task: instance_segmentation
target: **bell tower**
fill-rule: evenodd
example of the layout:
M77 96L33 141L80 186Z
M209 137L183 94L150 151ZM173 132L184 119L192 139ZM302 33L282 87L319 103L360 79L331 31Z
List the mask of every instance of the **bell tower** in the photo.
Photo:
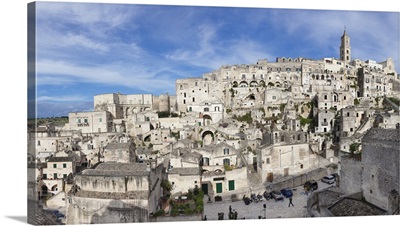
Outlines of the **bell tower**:
M346 28L345 27L344 32L341 38L340 55L340 60L341 60L347 63L351 61L351 51L350 42L350 38L347 34L346 32Z

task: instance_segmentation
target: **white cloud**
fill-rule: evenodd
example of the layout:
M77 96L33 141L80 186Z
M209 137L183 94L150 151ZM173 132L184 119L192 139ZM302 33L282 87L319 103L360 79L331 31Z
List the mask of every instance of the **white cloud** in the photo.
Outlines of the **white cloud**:
M40 96L35 99L39 102L46 101L63 102L75 102L87 100L90 99L84 96L76 95L72 95L70 96ZM91 100L93 98L91 97L90 97Z
M64 46L81 46L90 49L97 50L101 52L107 52L109 48L108 47L108 46L102 43L97 42L93 41L82 35L70 34L68 34L64 40L59 44L62 44Z

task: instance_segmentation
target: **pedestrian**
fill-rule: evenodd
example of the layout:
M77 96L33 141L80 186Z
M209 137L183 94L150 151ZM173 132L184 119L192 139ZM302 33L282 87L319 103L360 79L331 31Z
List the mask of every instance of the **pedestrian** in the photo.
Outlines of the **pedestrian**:
M205 215L203 220L206 221L207 221L207 216Z
M233 212L232 211L232 208L230 204L229 209L229 213Z
M294 204L292 202L292 197L289 198L289 203L288 207L290 207L290 205L294 206Z

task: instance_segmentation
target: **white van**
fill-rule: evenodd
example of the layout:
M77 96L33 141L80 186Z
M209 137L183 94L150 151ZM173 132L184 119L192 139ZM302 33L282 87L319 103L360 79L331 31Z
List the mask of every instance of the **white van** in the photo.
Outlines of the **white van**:
M321 181L326 183L329 184L333 184L335 182L335 178L331 175L327 176L324 176Z

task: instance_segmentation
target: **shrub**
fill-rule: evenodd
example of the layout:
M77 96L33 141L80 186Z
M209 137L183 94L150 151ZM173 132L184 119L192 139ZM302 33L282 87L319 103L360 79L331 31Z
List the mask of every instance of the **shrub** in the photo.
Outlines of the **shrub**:
M154 217L163 216L165 215L165 211L162 209L158 210L153 214Z

